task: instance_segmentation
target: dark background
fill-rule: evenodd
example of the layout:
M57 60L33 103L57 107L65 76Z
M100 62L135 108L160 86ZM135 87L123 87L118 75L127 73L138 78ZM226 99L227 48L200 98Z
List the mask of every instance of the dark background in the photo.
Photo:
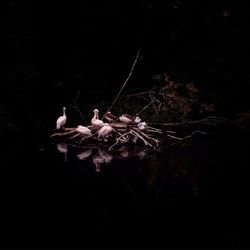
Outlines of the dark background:
M247 1L200 1L196 0L186 1L177 0L159 1L152 1L148 0L131 2L115 0L111 1L53 1L49 2L13 0L1 2L0 37L1 41L0 54L0 116L2 131L7 131L30 128L50 130L64 105L69 106L80 90L80 95L77 100L79 107L87 118L92 112L93 108L97 107L104 110L110 104L129 72L137 52L140 47L142 57L126 89L139 88L153 88L153 75L166 73L175 81L183 83L193 82L200 88L208 93L207 98L211 98L216 104L215 114L230 117L233 113L249 111L248 91L249 79L248 63L249 59L249 12ZM74 113L73 109L68 113Z
M212 114L232 119L237 114L249 114L250 107L248 87L249 83L249 55L250 34L248 1L153 0L129 1L114 0L104 1L87 0L77 1L48 1L10 0L0 2L0 128L1 170L0 174L1 206L4 210L1 214L1 224L4 230L4 246L45 246L52 238L54 246L61 246L84 245L82 239L83 233L89 246L99 237L110 243L105 246L122 246L129 231L137 241L137 246L145 245L149 241L152 247L161 243L165 246L165 233L169 232L171 244L175 247L181 230L182 239L191 240L189 246L202 246L220 242L224 243L221 233L228 229L226 240L231 248L235 237L237 243L248 242L248 232L244 228L248 221L249 208L246 204L249 196L248 188L248 151L249 141L245 134L236 134L234 139L214 139L208 148L206 139L204 144L209 152L206 157L197 153L197 168L204 172L205 179L202 183L207 194L199 196L196 206L196 197L190 204L190 196L186 196L186 186L175 196L169 211L149 199L149 203L135 211L134 207L130 207L125 217L121 212L126 212L125 206L133 204L122 191L124 186L112 176L117 166L106 170L99 176L90 168L86 175L84 168L73 168L74 161L65 164L60 154L50 145L41 143L40 139L47 142L48 136L55 127L55 122L62 110L62 105L67 107L68 120L67 126L75 125L79 115L71 106L74 98L80 93L77 103L87 121L96 107L103 111L109 106L129 73L138 49L142 57L125 89L143 88L150 89L158 84L153 80L156 75L168 74L173 81L185 84L193 82L202 90L208 102L215 103L215 109ZM170 158L159 163L159 168L173 168L173 174L161 174L160 190L169 185L176 191L175 171L178 160L189 163L182 156L178 147L174 152L163 151L162 156ZM99 223L97 211L103 212L106 204L111 211L112 222L108 227L109 231L103 228L104 236L92 234L91 226ZM130 163L124 162L124 171L138 189L142 188L135 170L138 163ZM211 240L209 226L213 227L216 236ZM167 231L161 231L159 224L166 226L170 223ZM203 142L198 142L195 149L202 149ZM164 201L168 197L163 189L161 196ZM239 146L241 138L245 138L243 145ZM186 227L181 229L176 220ZM135 219L139 227L133 227ZM142 214L148 210L150 216ZM103 246L102 241L94 245ZM180 178L180 185L186 184ZM191 219L196 215L196 223ZM82 231L77 230L78 226L82 227ZM185 165L181 162L180 169ZM157 188L156 196L160 195ZM122 230L121 235L117 228ZM109 235L110 230L114 236Z

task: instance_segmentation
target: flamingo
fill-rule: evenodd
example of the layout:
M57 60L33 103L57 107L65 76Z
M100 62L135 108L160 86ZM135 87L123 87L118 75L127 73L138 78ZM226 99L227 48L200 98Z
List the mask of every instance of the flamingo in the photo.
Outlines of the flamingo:
M106 140L108 135L113 131L113 129L108 123L104 123L104 125L98 132L98 139L103 138L105 140Z
M63 127L66 122L67 119L65 111L66 109L66 107L63 107L63 116L60 116L57 120L56 124L56 128L59 129Z
M64 161L67 161L67 156L68 148L67 144L63 143L59 143L58 145L57 143L57 148L60 152L64 154Z
M148 127L147 126L146 122L140 122L138 125L139 130L143 131L144 130Z
M78 126L76 129L76 130L81 136L85 138L88 137L92 136L91 130L89 128L79 125Z
M89 128L79 125L78 126L75 130L75 132L76 132L78 133L69 138L72 139L76 137L80 137L79 136L83 139L80 140L83 141L83 140L92 136L91 130Z
M137 115L133 122L137 124L141 122L140 116L139 118Z
M104 117L109 123L113 123L116 119L117 121L117 117L114 115L109 111L107 112L106 113Z
M98 146L98 152L92 156L92 161L95 165L96 169L96 172L100 172L101 170L101 163L110 163L112 161L113 157L113 156L108 153L106 149L102 148L99 148Z
M131 123L135 123L138 124L141 120L137 115L134 120L134 117L131 116L126 114L122 114L119 118L120 121L127 124Z
M78 152L77 156L79 160L83 160L90 156L92 153L92 148L88 148L90 149L85 149L79 153Z
M146 150L144 149L145 150L141 150L137 152L137 157L138 155L139 159L143 159L146 155Z
M113 157L111 154L109 154L107 150L103 147L104 148L98 147L98 152L101 158L102 158L105 163L110 163L112 161Z
M127 158L129 156L129 152L127 147L123 146L119 149L120 155L122 158Z
M94 115L92 119L91 118L91 123L93 127L98 128L102 127L104 126L104 122L103 121L99 119L99 111L98 109L94 109Z
M101 163L104 163L104 159L100 156L99 152L98 152L92 156L92 161L95 165L96 170L95 168L96 173L97 172L100 172L101 171L100 166Z

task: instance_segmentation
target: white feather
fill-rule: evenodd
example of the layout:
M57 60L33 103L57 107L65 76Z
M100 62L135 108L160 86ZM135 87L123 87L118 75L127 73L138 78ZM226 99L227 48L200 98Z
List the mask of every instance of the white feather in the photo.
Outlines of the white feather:
M141 129L142 131L146 129L147 127L147 126L146 122L141 122L137 125L140 131Z
M86 149L77 154L77 156L79 160L83 160L90 156L92 153L92 149L91 148L89 149L86 150Z
M113 130L113 128L107 123L105 123L103 127L98 131L98 138L106 138L108 134L109 135Z
M59 129L65 125L67 119L65 111L66 109L67 108L63 107L63 116L60 116L57 120L56 124L56 128Z
M79 125L76 129L77 132L83 136L91 136L92 134L90 129L86 127Z
M93 127L99 128L104 126L104 122L103 121L99 119L99 111L98 109L94 109L94 115L92 119L91 118L91 123Z

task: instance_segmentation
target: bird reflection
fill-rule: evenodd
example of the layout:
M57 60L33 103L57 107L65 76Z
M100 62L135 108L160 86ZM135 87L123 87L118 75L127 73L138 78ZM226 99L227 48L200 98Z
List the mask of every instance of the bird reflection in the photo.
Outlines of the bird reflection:
M92 153L92 148L86 148L88 149L83 149L81 152L77 154L78 159L80 160L84 160L89 157Z
M100 156L99 152L98 152L92 156L92 162L94 163L96 172L100 172L101 171L100 166L101 163L104 163L104 159Z
M146 154L146 149L142 149L144 150L140 150L137 152L137 156L139 157L139 159L143 160L141 159L145 158Z
M77 153L76 156L79 160L85 160L89 157L92 156L92 161L95 166L96 173L101 171L101 164L107 164L111 163L114 158L120 159L122 160L126 160L130 158L136 158L140 160L144 159L147 155L147 149L143 148L131 148L123 145L123 146L113 151L108 151L108 148L103 145L88 145L90 146L85 145L84 148L80 148ZM64 154L64 160L67 161L68 148L68 144L64 143L59 143L58 145L57 143L57 148L60 152ZM72 147L76 147L76 145L71 145Z
M106 148L104 148L98 147L98 151L99 155L103 158L105 163L110 163L112 161L113 157L110 153L109 154Z
M127 147L125 146L121 146L123 147L119 148L120 156L123 158L127 158L129 156L129 152Z
M57 144L57 149L62 153L64 153L64 161L67 161L67 159L68 145L65 143L61 143Z
M96 152L92 157L92 160L95 165L96 169L96 172L100 172L101 168L100 170L100 164L103 163L110 163L112 161L113 157L112 155L108 153L107 149L99 147L98 148L97 154Z

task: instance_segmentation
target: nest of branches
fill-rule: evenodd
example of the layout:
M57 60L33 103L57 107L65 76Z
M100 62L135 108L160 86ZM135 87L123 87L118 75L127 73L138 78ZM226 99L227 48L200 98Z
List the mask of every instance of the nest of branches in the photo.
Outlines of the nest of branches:
M159 137L162 133L161 129L149 126L144 122L138 124L132 121L128 124L118 121L120 120L105 123L105 126L112 128L110 133L105 136L100 136L100 131L103 127L98 127L91 125L84 127L91 131L91 134L87 135L82 134L79 130L80 126L71 128L63 127L55 131L50 137L62 141L72 142L83 145L87 143L103 143L109 145L108 149L109 151L117 147L124 145L140 145L144 145L153 149L159 151ZM144 126L139 126L142 124Z

